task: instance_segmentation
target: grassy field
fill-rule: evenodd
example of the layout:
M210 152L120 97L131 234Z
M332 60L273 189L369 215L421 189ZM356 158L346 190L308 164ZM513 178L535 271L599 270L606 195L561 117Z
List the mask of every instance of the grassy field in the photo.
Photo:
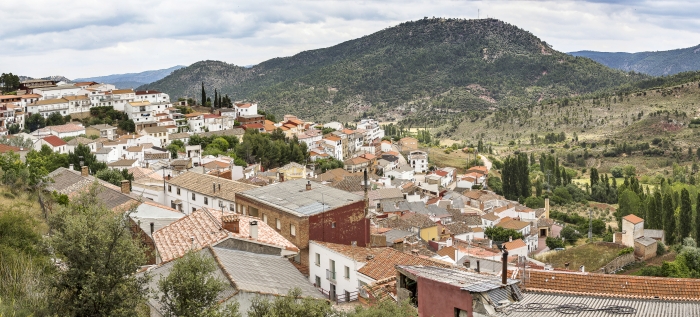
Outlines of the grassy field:
M465 170L467 159L470 156L460 150L452 150L450 154L445 153L445 149L432 147L430 148L420 148L420 150L424 151L429 153L429 162L439 167L443 167L447 166L454 167L458 169L458 173L463 173ZM472 158L474 154L470 154Z
M616 246L605 244L598 244L590 243L583 245L569 248L563 251L555 252L550 252L538 260L551 264L557 268L565 268L565 263L570 262L569 269L573 270L577 270L582 264L587 272L592 272L596 271L617 257L620 250L624 249L624 246Z

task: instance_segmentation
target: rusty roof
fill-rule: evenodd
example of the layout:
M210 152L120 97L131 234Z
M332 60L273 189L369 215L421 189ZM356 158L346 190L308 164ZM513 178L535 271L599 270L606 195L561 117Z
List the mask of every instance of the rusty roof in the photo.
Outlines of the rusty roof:
M418 265L444 267L448 267L451 266L446 263L406 253L401 252L391 248L384 248L382 252L377 255L358 271L358 272L375 280L379 280L389 278L396 275L395 265Z

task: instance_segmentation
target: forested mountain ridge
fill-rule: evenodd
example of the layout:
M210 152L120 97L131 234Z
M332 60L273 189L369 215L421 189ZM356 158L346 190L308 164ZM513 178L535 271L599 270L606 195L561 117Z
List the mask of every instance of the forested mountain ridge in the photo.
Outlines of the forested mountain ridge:
M382 116L389 119L435 107L442 110L455 112L504 106L516 106L530 104L542 99L586 93L635 81L646 76L611 69L586 58L579 58L556 51L531 33L496 19L475 20L428 18L422 20L406 22L361 38L341 43L332 47L302 52L291 57L275 58L249 68L245 68L221 62L209 61L199 62L174 72L169 76L139 89L160 89L176 97L199 97L202 80L210 96L214 88L236 100L246 99L260 102L262 107L276 114L292 113L311 120L336 119L352 119L363 115Z
M594 60L609 67L626 71L632 71L657 76L673 75L681 72L694 71L700 70L700 45L692 47L665 51L642 52L636 53L612 52L580 51L568 53L574 56L586 57Z

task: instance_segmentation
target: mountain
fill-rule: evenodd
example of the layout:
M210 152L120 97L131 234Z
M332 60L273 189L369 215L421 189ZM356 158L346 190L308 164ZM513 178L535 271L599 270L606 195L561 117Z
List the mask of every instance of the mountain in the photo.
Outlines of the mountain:
M517 27L494 19L477 20L428 18L409 22L327 48L305 51L290 57L274 58L248 68L217 61L202 61L176 71L162 79L139 88L165 91L173 97L192 97L199 99L203 81L209 97L214 96L214 88L236 100L246 99L258 101L263 109L278 115L292 113L309 120L335 119L346 120L364 116L399 118L411 112L431 111L431 106L454 112L529 104L543 99L591 92L603 88L632 82L649 76L633 75L612 69L586 58L579 58L553 50L550 46L532 34Z
M581 51L568 53L574 56L586 57L598 62L609 67L626 71L632 71L657 76L671 75L683 72L700 70L700 45L693 47L666 51L644 52L635 53L613 52Z
M53 75L55 76L51 76L40 78L40 79L57 81L58 82L63 81L68 83L73 81L63 76L59 75ZM36 78L25 76L19 76L20 81L30 80L34 79L38 79Z
M182 68L186 66L175 66L170 68L157 70L153 70L136 73L116 74L104 76L81 78L75 79L74 82L81 82L92 81L102 83L114 84L118 88L133 88L159 80L169 75L174 71Z

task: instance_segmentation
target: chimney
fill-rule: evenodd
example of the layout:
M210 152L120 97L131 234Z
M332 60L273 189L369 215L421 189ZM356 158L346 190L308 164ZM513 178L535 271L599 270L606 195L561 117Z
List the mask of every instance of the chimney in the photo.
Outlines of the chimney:
M508 252L504 244L503 248L502 263L502 283L504 286L507 285L507 274L508 262L507 264L508 258Z
M478 260L476 260L476 272L479 273L480 273L480 261Z
M88 176L89 174L89 168L86 166L82 166L81 169L81 175L84 176Z
M70 170L74 170L74 164L69 164L69 168Z
M571 263L567 262L565 264L565 269L568 270L569 268L569 264Z
M222 228L226 230L233 233L240 233L240 221L238 215L232 214L234 215L226 215L222 217Z
M585 272L585 266L583 265L580 266L580 271L583 272Z
M369 205L368 194L368 178L367 169L365 169L364 172L364 191L365 211L365 216L367 216L368 212Z
M250 229L249 227L250 236L253 240L257 240L258 238L258 228L257 221L254 220L250 222Z
M151 222L150 225L150 235L152 236L154 232L154 222Z
M510 242L514 241L512 240L512 236L509 236L509 242Z
M548 219L549 217L549 213L550 209L549 204L549 198L545 198L545 218Z
M310 181L307 181L306 188L307 191L311 190L311 186Z
M122 180L121 183L121 192L124 194L129 194L131 190L131 185L129 180Z

